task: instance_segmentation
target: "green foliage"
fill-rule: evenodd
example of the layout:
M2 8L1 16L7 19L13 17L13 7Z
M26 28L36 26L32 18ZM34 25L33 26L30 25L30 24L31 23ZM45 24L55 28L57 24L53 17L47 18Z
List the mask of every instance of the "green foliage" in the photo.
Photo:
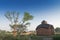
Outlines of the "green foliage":
M12 23L17 23L18 22L19 12L15 12L15 11L12 12L8 11L5 15L6 18Z
M31 36L31 40L43 40L42 37L38 36Z
M31 39L34 40L42 40L43 37L38 36L34 35L36 36L31 36ZM60 34L56 34L52 36L53 40L60 40Z
M24 13L23 22L30 20L34 19L32 18L34 17L27 12Z
M56 34L53 36L53 40L60 40L60 34Z
M29 21L28 23L24 24L26 25L30 25Z
M19 13L14 11L13 12L9 12L9 10L5 15L5 17L12 23L9 25L13 30L14 31L21 32L26 31L28 25L29 26L30 26L30 22L27 21L34 19L32 18L34 17L27 12L25 12L21 22L17 19L19 19Z
M60 28L58 26L55 30L55 32L60 32Z
M0 40L42 40L43 37L42 37L35 35L27 35L29 36L25 35L17 35L15 38L13 35L9 34L10 35L5 34L1 35L2 33L0 35ZM60 40L60 34L55 34L57 35L52 36L53 40Z
M29 40L29 36L20 36L20 35L15 37L11 35L7 35L9 36L6 36L2 39L5 40Z

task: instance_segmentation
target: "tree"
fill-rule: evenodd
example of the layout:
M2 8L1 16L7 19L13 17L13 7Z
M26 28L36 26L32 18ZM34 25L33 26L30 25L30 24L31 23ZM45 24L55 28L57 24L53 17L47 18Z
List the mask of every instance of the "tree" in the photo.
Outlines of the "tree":
M58 26L55 30L55 32L60 32L60 28Z
M11 22L10 27L12 28L14 33L17 31L18 32L22 32L26 30L27 26L31 25L29 24L31 23L27 21L34 19L32 18L34 17L27 12L24 12L24 15L21 22L19 20L18 22L19 16L19 12L7 12L5 15L6 18ZM20 22L20 23L19 24L19 22Z
M15 12L10 12L8 11L5 15L6 18L11 22L10 27L13 28L14 33L16 30L16 26L11 27L13 26L11 25L16 25L18 23L19 13L14 11Z
M24 12L24 18L23 16L21 27L23 27L22 30L26 30L26 27L30 25L30 22L27 21L34 19L32 18L34 17L27 12Z

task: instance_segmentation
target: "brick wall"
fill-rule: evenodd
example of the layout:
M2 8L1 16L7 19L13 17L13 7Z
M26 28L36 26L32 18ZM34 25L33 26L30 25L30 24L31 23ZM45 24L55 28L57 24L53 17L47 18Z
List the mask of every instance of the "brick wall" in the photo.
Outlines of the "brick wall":
M54 34L52 32L53 30L49 28L41 28L36 30L37 34L38 35L42 35L40 36L48 35L46 36L51 35Z

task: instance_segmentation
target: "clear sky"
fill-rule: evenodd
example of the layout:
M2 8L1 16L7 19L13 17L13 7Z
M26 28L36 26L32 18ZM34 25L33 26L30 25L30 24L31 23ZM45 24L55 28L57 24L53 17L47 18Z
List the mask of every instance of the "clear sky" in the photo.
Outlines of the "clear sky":
M54 28L59 27L60 27L60 1L58 0L0 0L0 29L5 30L11 30L10 26L9 28L9 24L10 22L5 18L4 14L8 11L15 11L20 12L20 16L21 16L20 18L22 18L22 16L23 15L25 11L30 13L30 14L34 16L34 18L31 22L31 26L27 29L31 30L35 30L36 27L40 24L42 20L45 20L50 24L54 25Z

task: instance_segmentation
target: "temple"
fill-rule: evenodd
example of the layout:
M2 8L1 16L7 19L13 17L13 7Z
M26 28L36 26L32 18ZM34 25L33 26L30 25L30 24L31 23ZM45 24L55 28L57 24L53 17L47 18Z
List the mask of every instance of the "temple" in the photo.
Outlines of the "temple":
M54 29L53 25L47 23L47 21L43 20L40 25L37 26L36 31L37 35L40 36L49 36L54 35Z

